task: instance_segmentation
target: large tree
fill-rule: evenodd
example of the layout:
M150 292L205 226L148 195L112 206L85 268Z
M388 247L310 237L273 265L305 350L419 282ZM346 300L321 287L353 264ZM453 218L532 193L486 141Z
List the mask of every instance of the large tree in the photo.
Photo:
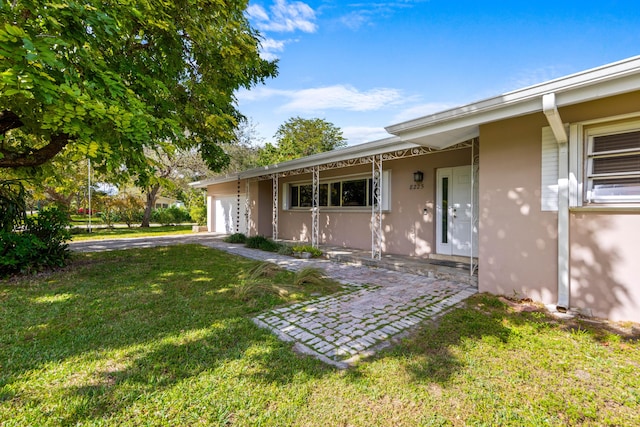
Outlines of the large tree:
M347 145L340 129L331 123L319 118L309 119L295 117L288 120L279 127L275 135L276 145L268 143L259 151L259 164L265 165L278 163L343 147Z
M41 166L66 148L95 160L94 164L106 169L132 172L149 167L143 148L166 144L185 149L196 147L214 170L222 167L229 161L218 143L234 140L233 130L241 116L235 107L234 91L241 87L249 88L277 74L276 63L259 58L259 36L250 26L244 14L248 0L133 0L84 2L67 0L13 0L0 2L0 169Z

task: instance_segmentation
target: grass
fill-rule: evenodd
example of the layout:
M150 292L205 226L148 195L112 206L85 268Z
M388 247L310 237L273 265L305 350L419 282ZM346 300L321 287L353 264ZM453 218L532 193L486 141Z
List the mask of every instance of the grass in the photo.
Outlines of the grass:
M76 225L81 224L85 225L89 223L89 216L87 215L86 215L75 214L71 215L71 221L72 225ZM91 223L94 225L99 225L104 224L100 215L96 215L94 214L91 218Z
M436 322L426 325L398 345L347 371L339 371L309 357L297 356L287 344L251 323L252 315L323 290L309 283L285 295L268 292L240 298L234 292L247 278L259 276L261 283L291 284L295 275L195 244L158 248L77 255L73 264L61 272L0 282L0 426L115 425L235 425L244 426L321 425L378 426L453 425L640 425L640 343L637 335L626 335L586 321L560 322L539 311L522 311L526 306L482 294L467 300L467 306L450 312Z
M141 237L145 237L163 235L192 234L192 225L177 225L175 226L157 226L146 228L137 227L127 228L115 228L111 229L105 228L94 228L91 233L72 234L72 241L96 240L119 238Z

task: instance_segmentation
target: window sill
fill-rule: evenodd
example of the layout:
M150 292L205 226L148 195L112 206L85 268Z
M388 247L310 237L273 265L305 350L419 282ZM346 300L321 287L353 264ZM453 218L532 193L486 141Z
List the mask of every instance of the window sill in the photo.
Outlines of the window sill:
M640 203L636 203L618 204L612 203L610 204L591 204L585 205L578 207L571 207L569 212L627 212L640 213Z
M366 213L371 214L373 208L369 207L342 207L340 208L336 207L332 207L328 208L326 207L322 207L318 209L320 213ZM311 208L290 208L288 209L284 209L283 212L311 213ZM390 210L383 210L382 213L390 213Z

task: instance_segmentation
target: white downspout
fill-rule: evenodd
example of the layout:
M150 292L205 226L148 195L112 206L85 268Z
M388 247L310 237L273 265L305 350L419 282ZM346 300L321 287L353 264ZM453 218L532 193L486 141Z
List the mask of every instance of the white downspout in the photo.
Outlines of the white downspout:
M558 146L558 279L558 296L557 309L563 311L569 310L569 205L569 170L568 147L568 137L558 111L555 97L555 93L544 94L542 99L543 111L552 130Z

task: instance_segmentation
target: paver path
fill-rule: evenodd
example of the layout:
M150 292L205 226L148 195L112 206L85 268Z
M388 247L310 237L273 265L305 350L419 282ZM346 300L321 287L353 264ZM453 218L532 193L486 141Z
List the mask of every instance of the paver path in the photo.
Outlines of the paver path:
M268 329L285 341L295 342L294 348L300 352L311 355L325 362L341 368L350 366L363 356L371 354L383 347L388 346L393 338L400 336L423 320L440 313L476 293L477 289L467 284L372 267L344 264L318 259L304 260L248 248L223 242L218 235L190 235L148 239L129 239L125 241L81 242L71 245L73 250L86 251L120 249L128 247L145 247L184 243L198 243L245 257L274 263L286 269L295 271L308 266L322 268L329 277L346 285L345 291L276 309L260 314L253 319L257 325Z

